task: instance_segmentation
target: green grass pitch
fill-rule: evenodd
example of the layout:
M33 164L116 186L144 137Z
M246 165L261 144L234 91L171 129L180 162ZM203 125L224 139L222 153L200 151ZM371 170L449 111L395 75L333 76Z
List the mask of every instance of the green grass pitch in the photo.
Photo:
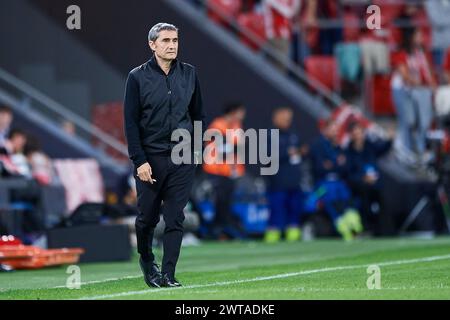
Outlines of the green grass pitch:
M310 242L284 243L269 245L259 242L204 243L199 246L183 248L178 267L177 278L185 287L157 289L148 288L142 279L135 255L130 262L91 264L80 264L81 276L81 289L69 289L65 287L68 275L66 267L62 267L32 271L18 271L10 273L0 273L0 299L223 299L432 299L450 299L450 238L444 237L430 240L424 240L407 238L396 239L360 240L348 243L337 240L319 240ZM372 273L368 272L368 265L378 265L381 289L369 289L367 283ZM156 253L160 261L161 251Z

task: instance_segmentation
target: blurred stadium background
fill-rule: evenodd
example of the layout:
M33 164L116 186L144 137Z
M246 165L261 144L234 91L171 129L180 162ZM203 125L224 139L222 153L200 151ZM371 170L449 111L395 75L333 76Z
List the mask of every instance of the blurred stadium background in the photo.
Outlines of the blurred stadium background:
M450 173L450 23L447 19L450 7L446 1L371 0L270 0L131 0L127 1L1 0L0 5L0 170L0 266L6 272L15 269L32 269L78 261L102 263L124 261L125 269L115 264L92 265L91 281L117 277L130 282L120 289L133 291L133 280L120 278L136 273L134 223L137 207L131 163L128 158L123 126L123 92L128 71L150 59L150 52L146 41L149 28L161 20L180 27L180 59L197 66L209 126L222 119L224 106L237 105L245 108L245 119L237 124L243 128L267 129L292 120L291 130L297 140L291 145L296 151L290 155L280 192L272 190L274 180L259 175L259 165L246 165L237 176L222 176L200 165L186 214L184 246L196 246L187 253L188 260L223 248L223 253L254 251L261 256L251 257L248 267L238 258L230 258L220 277L211 281L226 281L234 267L255 268L249 277L267 274L256 268L264 255L283 253L273 272L290 272L293 264L301 264L302 250L311 250L338 265L343 261L332 255L333 250L351 253L346 246L350 241L361 257L352 256L352 264L363 264L374 259L411 259L448 253ZM49 283L31 279L52 277L51 271L29 271L28 285L6 285L20 275L9 273L0 289L8 291L1 298L36 298L36 292L10 291L64 285L62 281ZM74 3L81 8L81 30L67 30L67 8ZM381 29L368 30L366 8L372 4L381 7ZM358 127L367 146L383 145L383 149L358 153ZM333 156L337 167L341 154L345 160L344 171L329 169L325 162ZM411 95L402 96L398 90L409 85L404 72L417 80L411 87ZM445 262L435 266L437 283L449 285L448 278L439 273ZM273 123L273 110L291 110L279 123ZM283 224L274 215L284 216L289 211L295 219ZM181 269L196 284L195 267ZM396 256L406 246L417 253ZM310 268L316 268L320 260L308 259ZM417 107L406 110L403 98ZM78 248L82 251L62 252L59 248ZM414 142L405 143L405 134L412 134ZM375 254L390 249L394 251L386 256ZM329 155L324 142L334 146ZM240 297L232 291L223 297ZM335 174L331 182L327 180L329 172ZM380 237L400 238L386 241ZM108 294L102 286L99 294Z

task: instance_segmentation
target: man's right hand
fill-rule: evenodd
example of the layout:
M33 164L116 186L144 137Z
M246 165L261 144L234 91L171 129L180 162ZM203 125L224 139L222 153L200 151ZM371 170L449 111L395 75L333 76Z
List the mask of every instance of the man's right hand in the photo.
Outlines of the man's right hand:
M152 170L150 164L147 162L137 168L137 175L141 181L148 182L150 182L152 185L154 181L152 178Z

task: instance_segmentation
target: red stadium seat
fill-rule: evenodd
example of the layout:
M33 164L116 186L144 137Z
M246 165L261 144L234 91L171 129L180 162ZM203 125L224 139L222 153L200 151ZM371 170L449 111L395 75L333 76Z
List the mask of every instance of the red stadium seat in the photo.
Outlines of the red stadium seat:
M104 182L99 163L94 159L74 159L69 158L67 159L54 159L53 163L55 171L61 182L61 183L65 190L66 200L66 208L68 213L72 212L81 204L85 202L95 202L97 203L105 201L104 190Z
M445 55L443 62L443 66L442 66L443 68L446 72L450 72L450 48L448 48Z
M391 80L391 75L375 75L370 78L366 80L366 103L370 110L374 115L395 115L395 109L393 103L390 84Z
M112 136L118 140L124 143L126 142L124 131L123 109L123 105L120 101L116 103L111 103L94 106L92 114L92 121L94 125L106 133ZM93 144L99 147L104 149L107 153L116 159L122 161L127 160L127 157L111 147L104 147L102 142L95 138L93 138Z
M207 0L207 11L209 18L215 22L224 26L228 26L229 24L227 20L235 21L242 7L242 0ZM221 16L223 15L226 19ZM222 13L220 14L216 12Z
M237 20L239 25L241 29L246 30L250 33L254 35L257 40L261 43L263 43L267 40L265 29L264 20L262 15L254 12L250 12L248 13L243 13L238 16ZM256 43L250 38L243 34L241 34L241 41L252 49L257 50L262 46L258 43Z
M337 62L334 56L322 56L318 55L316 56L311 56L305 59L305 66L306 72L309 78L313 78L322 83L326 87L331 90L339 90L339 80L338 75Z

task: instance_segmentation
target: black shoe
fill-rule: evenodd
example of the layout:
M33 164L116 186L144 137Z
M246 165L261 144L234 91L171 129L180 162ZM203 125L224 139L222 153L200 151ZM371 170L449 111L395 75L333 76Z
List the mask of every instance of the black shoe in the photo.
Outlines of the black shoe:
M172 277L167 274L163 274L162 277L162 286L165 287L180 287L182 286L181 283L178 282L175 277Z
M141 269L144 275L144 279L146 283L149 287L155 287L159 288L162 286L161 283L162 278L161 273L157 264L153 262L146 262L141 259L143 258L140 258L139 263Z

